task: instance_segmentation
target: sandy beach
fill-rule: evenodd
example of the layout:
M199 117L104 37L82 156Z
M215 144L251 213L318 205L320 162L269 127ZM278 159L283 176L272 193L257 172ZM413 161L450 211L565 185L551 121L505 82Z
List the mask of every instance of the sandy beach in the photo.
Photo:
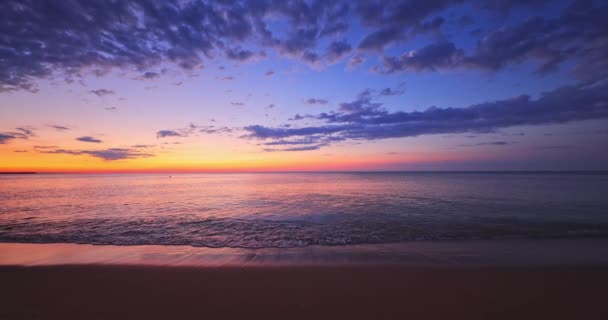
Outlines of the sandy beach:
M606 319L608 312L605 303L605 292L608 287L608 269L604 267L530 267L430 268L399 266L235 267L179 267L74 265L70 266L25 267L0 267L0 277L2 284L0 318L5 319L230 319L452 319Z
M405 243L364 246L249 250L159 246L99 246L68 244L0 244L1 319L275 319L393 319L398 318L439 319L606 319L605 292L608 287L607 239L575 240L521 240Z

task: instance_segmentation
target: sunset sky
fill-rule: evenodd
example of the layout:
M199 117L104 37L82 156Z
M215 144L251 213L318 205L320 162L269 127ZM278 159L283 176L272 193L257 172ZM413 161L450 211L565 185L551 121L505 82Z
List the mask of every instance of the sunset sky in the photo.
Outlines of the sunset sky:
M604 1L441 0L407 1L21 1L0 1L0 171L76 172L189 171L444 170L608 170L608 4Z

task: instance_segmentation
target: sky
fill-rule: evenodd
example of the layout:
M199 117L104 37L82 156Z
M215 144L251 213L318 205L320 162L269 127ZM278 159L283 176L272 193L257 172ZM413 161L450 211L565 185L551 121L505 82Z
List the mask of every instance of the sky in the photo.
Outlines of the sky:
M175 172L445 170L608 170L608 19L608 4L604 1L487 0L351 1L254 0L250 1L98 1L94 0L30 1L0 1L0 171L75 172Z

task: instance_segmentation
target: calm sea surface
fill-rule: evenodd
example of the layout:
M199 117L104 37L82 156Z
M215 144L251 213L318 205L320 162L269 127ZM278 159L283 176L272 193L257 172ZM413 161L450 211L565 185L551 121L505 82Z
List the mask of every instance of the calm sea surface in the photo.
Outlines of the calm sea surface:
M117 244L146 244L257 248L266 247L295 247L313 245L338 245L426 240L579 237L608 237L608 174L471 173L265 173L261 174L171 174L70 175L66 174L0 175L0 241L5 242Z

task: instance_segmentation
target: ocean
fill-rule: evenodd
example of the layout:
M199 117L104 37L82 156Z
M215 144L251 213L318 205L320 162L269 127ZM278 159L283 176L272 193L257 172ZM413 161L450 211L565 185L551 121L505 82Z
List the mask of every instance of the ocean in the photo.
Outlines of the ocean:
M409 241L524 238L528 239L608 237L608 174L601 173L393 172L366 173L254 173L146 174L44 174L0 176L0 242L105 244L112 245L187 245L199 247L280 248L392 243Z

